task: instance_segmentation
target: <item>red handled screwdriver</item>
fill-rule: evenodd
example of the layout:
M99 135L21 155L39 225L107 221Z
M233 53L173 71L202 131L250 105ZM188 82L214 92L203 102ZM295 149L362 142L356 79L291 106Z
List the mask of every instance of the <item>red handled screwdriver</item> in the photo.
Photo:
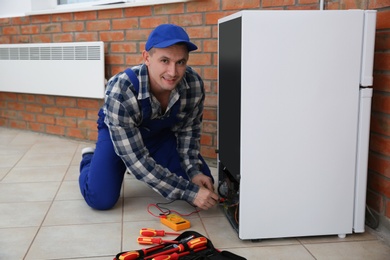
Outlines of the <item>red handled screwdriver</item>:
M173 235L180 235L180 233L171 232L167 232L163 230L159 230L148 228L143 228L140 230L140 234L141 236L150 237L158 236Z
M171 243L175 244L179 243L178 241L170 240L163 240L160 238L141 237L140 237L139 236L137 240L139 244L145 245L162 244L167 243Z
M192 252L196 252L204 250L208 249L207 248L207 246L205 246L203 247L197 248L191 251L186 251L182 253L174 253L170 255L162 255L154 257L152 260L176 260L183 256L191 254Z

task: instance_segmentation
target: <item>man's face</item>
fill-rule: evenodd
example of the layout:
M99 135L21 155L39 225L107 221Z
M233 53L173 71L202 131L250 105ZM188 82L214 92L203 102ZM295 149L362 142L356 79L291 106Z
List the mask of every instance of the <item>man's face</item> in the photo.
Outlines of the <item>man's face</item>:
M145 51L143 53L143 57L148 69L150 85L152 93L156 94L161 93L168 91L172 91L182 79L185 73L187 64L188 58L189 57L187 47L184 45L173 45L166 48L152 48L149 52Z

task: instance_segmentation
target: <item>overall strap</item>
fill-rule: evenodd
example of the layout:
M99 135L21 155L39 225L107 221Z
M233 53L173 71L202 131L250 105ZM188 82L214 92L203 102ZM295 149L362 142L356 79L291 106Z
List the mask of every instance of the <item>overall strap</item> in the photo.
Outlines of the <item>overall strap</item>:
M129 78L135 89L138 94L139 91L139 81L136 75L132 69L131 68L127 68L125 71L125 72Z
M151 116L151 107L149 98L147 99L145 99L141 100L142 114L143 122L149 121ZM130 68L127 68L125 71L131 82L132 83L137 94L139 93L139 81L137 76L134 71Z

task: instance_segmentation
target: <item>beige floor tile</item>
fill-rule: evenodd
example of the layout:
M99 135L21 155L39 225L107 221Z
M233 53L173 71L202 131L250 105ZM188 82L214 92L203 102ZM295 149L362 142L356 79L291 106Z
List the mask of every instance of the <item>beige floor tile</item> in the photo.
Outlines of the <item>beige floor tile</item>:
M316 244L306 244L305 247L312 253L315 258L319 260L323 259L342 260L348 259L359 260L385 260L389 259L390 253L390 248L379 241L354 241L352 242L324 243Z
M33 227L41 225L42 222L50 206L50 202L36 202L32 203L28 202L26 203L0 203L0 228L26 227Z
M1 167L13 167L21 160L24 155L25 154L19 153L21 154L2 154L0 157L0 163Z
M127 222L128 221L148 221L155 220L156 218L148 213L147 210L148 205L153 203L162 202L166 202L166 200L162 198L154 197L138 197L134 198L124 198L124 213L123 220ZM157 214L159 213L156 211L151 211Z
M52 140L44 143L38 142L32 145L32 146L29 151L29 152L46 154L67 153L73 154L76 150L78 148L78 144L74 141L70 141L63 139L54 139Z
M227 249L229 251L240 256L244 257L249 260L261 259L274 260L313 260L315 259L303 246L299 245L286 245L282 246L275 246L255 247Z
M80 169L79 171L80 166L78 165L70 165L68 169L65 176L64 181L78 181L80 173Z
M18 163L18 166L22 167L37 166L50 166L65 165L69 165L72 158L73 158L73 154L64 153L60 154L45 154L29 152L28 151Z
M366 241L371 240L375 240L376 238L375 236L368 231L364 232L366 233L359 233L347 235L345 238L340 238L336 235L328 236L305 237L298 238L299 241L303 244L319 243L336 242L341 242L360 241L364 240Z
M38 230L38 227L28 227L24 228L8 228L0 230L0 259L23 259L28 249Z
M11 169L11 167L0 167L0 181L2 181Z
M121 246L121 223L106 223L104 224L90 224L78 225L58 226L42 227L34 241L27 255L26 260L35 259L60 259L82 257L100 257L104 256L109 257L115 256L116 253L120 252Z
M58 181L56 182L62 181L67 170L69 166L63 165L59 166L43 167L36 166L38 167L14 167L7 175L3 180L4 183L29 182L49 182Z
M122 212L121 205L117 205L110 210L102 211L95 210L89 207L84 200L72 200L68 201L54 201L44 221L43 226L65 225L76 224L108 223L113 222L122 222Z
M63 181L55 198L55 200L84 200L84 199L80 191L79 184L79 182L77 181Z
M35 183L0 183L0 203L15 202L21 202L44 201L51 201L54 197L58 189L60 182L39 182Z
M160 197L160 195L153 190L144 183L135 179L134 177L129 177L131 178L124 178L124 184L123 188L124 192L124 197L153 197L157 196Z
M221 217L217 217L201 218L207 231L210 235L210 238L213 242L216 247L227 248L250 247L266 246L275 245L283 245L300 244L295 238L275 239L265 240L261 240L257 242L253 242L249 240L243 240L239 239L237 232L233 228L228 221L226 217L222 216Z

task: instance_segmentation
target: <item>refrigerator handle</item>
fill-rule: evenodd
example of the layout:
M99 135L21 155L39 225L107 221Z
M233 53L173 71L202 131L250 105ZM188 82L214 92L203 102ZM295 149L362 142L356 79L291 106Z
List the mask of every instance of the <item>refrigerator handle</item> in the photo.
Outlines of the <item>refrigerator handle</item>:
M355 178L355 192L354 211L354 215L353 228L355 233L363 233L365 229L365 219L366 197L367 176L368 162L369 141L370 125L371 105L373 89L371 88L360 88L360 94L358 120L358 133L356 161Z
M366 10L365 13L364 18L363 41L362 49L362 53L361 72L360 85L364 87L372 86L373 82L373 69L375 41L376 17L377 10Z

